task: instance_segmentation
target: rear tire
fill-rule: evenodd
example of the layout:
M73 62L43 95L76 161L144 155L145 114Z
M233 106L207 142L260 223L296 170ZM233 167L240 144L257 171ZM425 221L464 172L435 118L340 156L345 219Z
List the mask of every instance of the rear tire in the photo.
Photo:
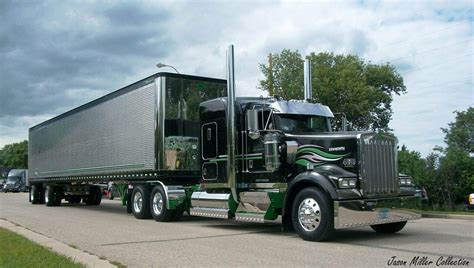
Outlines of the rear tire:
M150 210L150 192L148 188L142 185L137 185L133 190L131 198L132 203L131 204L132 211L136 219L147 219L151 217Z
M102 197L102 192L99 186L95 185L91 185L89 190L89 194L85 199L85 203L88 205L100 205Z
M292 214L292 220L293 226L297 234L303 239L309 241L323 241L329 239L334 230L334 219L332 207L327 196L318 189L314 187L310 187L302 190L297 194L293 202L291 216Z
M34 204L39 204L40 202L40 190L38 186L37 185L33 185L30 190L29 198L31 203Z
M182 209L181 211L181 215L176 215L175 212L177 211L168 209L166 197L164 189L160 185L156 185L153 189L151 193L150 204L151 211L151 215L155 221L162 222L167 222L173 220L175 216L179 218L182 214Z
M404 222L386 223L387 224L371 225L371 227L372 229L379 233L383 233L387 234L394 233L398 232L403 229L407 222L405 220Z
M61 194L61 190L60 188L56 186L56 187L51 185L47 185L45 189L45 202L46 206L59 206L61 203L61 198L62 200Z

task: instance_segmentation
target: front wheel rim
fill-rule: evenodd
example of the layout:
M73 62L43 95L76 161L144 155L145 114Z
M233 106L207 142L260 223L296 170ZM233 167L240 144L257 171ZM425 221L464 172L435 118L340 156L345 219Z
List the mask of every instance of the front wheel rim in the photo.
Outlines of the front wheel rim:
M305 198L300 204L298 210L298 218L300 226L306 231L312 231L316 230L319 226L321 221L321 212L320 207L318 203L315 199L311 198Z
M134 200L133 204L134 206L134 211L138 213L139 212L142 210L143 202L142 194L139 192L137 192L134 196Z
M153 197L152 204L153 211L155 215L161 215L163 208L163 198L160 192L156 192Z

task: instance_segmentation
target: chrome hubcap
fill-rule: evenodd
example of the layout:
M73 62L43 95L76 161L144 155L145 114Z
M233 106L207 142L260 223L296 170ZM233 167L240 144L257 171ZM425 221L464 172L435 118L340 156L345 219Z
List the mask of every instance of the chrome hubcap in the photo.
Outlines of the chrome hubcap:
M298 211L298 217L300 225L307 231L313 231L318 228L321 218L321 213L319 205L313 198L306 198L300 203Z
M34 192L35 188L32 188L30 191L30 201L33 201L34 199Z
M163 207L163 198L161 194L162 193L156 192L153 197L152 204L153 211L155 215L159 215L162 213Z
M142 196L140 192L136 192L134 196L133 203L134 211L136 212L140 212L142 209L143 204L143 200Z

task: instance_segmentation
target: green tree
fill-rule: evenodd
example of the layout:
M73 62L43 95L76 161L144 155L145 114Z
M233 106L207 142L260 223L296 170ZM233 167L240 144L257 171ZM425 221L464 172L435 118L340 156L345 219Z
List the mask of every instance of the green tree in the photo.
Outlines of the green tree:
M445 138L444 140L448 146L448 148L457 148L468 153L474 153L474 107L470 107L465 111L460 111L462 112L455 111L456 116L455 121L448 124L450 128L442 128L442 130L445 134Z
M445 135L446 148L438 148L436 149L445 155L440 158L438 171L439 175L438 182L442 190L441 194L443 198L442 203L452 209L454 209L455 204L466 200L467 195L474 192L474 159L472 155L474 152L474 108L470 107L465 111L455 111L456 116L455 121L448 124L449 128L441 128Z
M0 166L4 166L14 168L28 168L28 141L24 140L24 141L17 143L8 144L3 147L0 151Z
M426 177L426 163L419 152L413 151L408 150L404 144L401 149L398 153L398 158L399 172L409 175L413 178L415 184L420 186L424 186L427 184Z
M402 78L390 63L379 65L364 62L360 57L352 55L339 55L325 52L317 54L311 53L308 57L312 63L313 100L329 106L333 111L346 114L348 122L349 129L358 130L390 131L388 124L391 118L392 112L391 104L394 94L398 95L407 91ZM303 99L303 67L304 59L298 51L284 50L280 53L272 54L272 71L264 64L260 64L260 68L266 79L260 81L260 88L265 91L269 91L271 85L274 94L287 99Z

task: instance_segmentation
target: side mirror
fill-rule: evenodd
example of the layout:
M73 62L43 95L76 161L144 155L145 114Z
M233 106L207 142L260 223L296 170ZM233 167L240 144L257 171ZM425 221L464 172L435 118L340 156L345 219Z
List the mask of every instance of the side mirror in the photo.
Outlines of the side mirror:
M247 126L248 134L251 139L257 139L260 137L260 133L258 129L258 110L252 109L253 110L248 110L246 115L247 119Z

